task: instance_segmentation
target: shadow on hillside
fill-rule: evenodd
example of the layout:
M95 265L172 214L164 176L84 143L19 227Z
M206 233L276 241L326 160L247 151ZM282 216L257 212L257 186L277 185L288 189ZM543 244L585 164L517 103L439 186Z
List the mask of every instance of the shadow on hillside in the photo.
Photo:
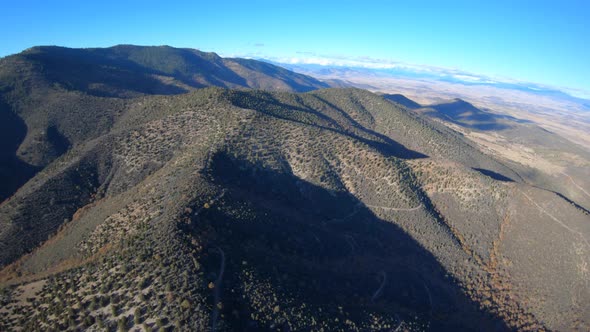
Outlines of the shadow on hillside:
M19 146L25 138L27 131L27 127L23 120L11 111L9 107L0 101L0 131L2 134L2 139L0 139L0 202L1 202L13 195L19 188L37 173L40 169L21 160L16 154Z
M61 48L57 48L49 52L34 53L23 55L33 61L42 65L44 69L44 74L50 82L59 83L64 89L81 91L91 95L102 97L131 97L130 93L153 94L178 94L187 92L186 90L173 85L167 84L153 77L153 75L161 75L162 73L139 65L128 60L99 56L89 51Z
M329 85L308 76L304 76L274 65L265 62L239 58L228 59L256 72L263 73L281 79L296 91L299 92L308 92L316 89L309 85L303 85L293 79L293 75L311 82L307 82L321 88L329 88Z
M554 191L551 191L555 194L567 202L585 213L590 216L590 210L589 210L582 206L577 203L566 196L558 192ZM538 188L541 189L543 188ZM542 189L545 190L547 189Z
M383 98L392 102L403 106L409 109L414 109L421 108L422 106L416 102L400 94L383 94L382 96Z
M378 133L363 126L349 116L346 112L334 105L318 97L321 102L337 111L350 122L352 130L348 130L339 125L335 120L326 115L312 108L292 105L283 103L273 97L270 93L257 91L257 98L251 96L250 92L238 91L233 91L230 97L232 103L236 106L254 110L279 119L295 122L330 131L353 138L370 146L378 150L385 156L392 156L404 159L415 159L429 157L423 154L407 148L401 144L384 135ZM305 113L313 115L319 120L325 121L326 125L304 121L300 118L297 113Z
M70 220L76 211L95 199L96 189L100 187L101 182L100 167L92 157L83 158L75 164L64 169L57 174L45 179L31 191L7 201L2 205L0 223L0 267L6 266L46 241L50 235L55 234L62 225ZM72 253L59 250L52 252L46 252L53 257L65 257ZM45 267L49 263L46 259L41 266ZM59 258L54 259L59 262Z
M64 88L82 91L95 96L112 97L130 97L129 93L154 94L161 94L168 95L185 93L187 90L173 84L169 84L155 77L169 77L193 88L201 88L210 85L224 87L239 86L248 87L247 81L224 65L223 60L217 56L206 58L192 50L167 47L159 47L145 48L127 45L122 45L104 49L73 49L57 47L42 48L40 52L25 54L27 58L41 64L49 80L61 84Z
M514 126L509 123L531 123L531 121L519 119L508 115L501 115L482 110L465 101L459 99L454 101L430 106L422 113L429 116L438 118L449 121L464 127L484 131L497 131L511 128Z
M320 100L338 112L350 122L352 126L371 137L375 137L377 139L372 140L372 144L368 143L379 150L386 155L391 155L399 158L408 159L426 158L427 156L423 154L407 148L403 145L393 140L387 136L365 127L352 118L348 113L335 105L320 97L315 96ZM370 112L364 110L368 113Z
M472 168L475 170L486 176L490 177L496 180L504 182L514 182L514 180L510 178L496 172L490 170L478 168Z
M309 312L317 322L329 321L332 327L347 329L344 320L349 319L355 322L370 322L372 313L386 317L392 331L402 322L418 324L435 331L453 331L470 329L499 331L508 330L503 322L489 313L479 311L478 306L464 295L456 281L446 277L446 272L434 256L396 225L378 218L356 198L346 193L329 191L298 178L288 170L282 172L259 168L243 160L235 160L222 153L213 156L211 167L212 180L227 189L223 199L193 217L191 232L208 242L207 246L220 248L225 252L226 262L222 285L223 313L231 330L257 331L267 329L290 331L284 316L294 319L290 306L295 305L295 312ZM212 250L204 260L205 277L212 282L216 279L220 264L219 254ZM253 312L271 312L276 304L283 314L269 314L269 325L263 326L250 318ZM260 288L256 296L244 289L244 270L249 273ZM306 303L307 309L300 309L300 303Z
M60 156L67 152L71 145L70 141L60 132L56 126L51 125L47 128L46 133L48 142L50 143L54 151L56 156Z

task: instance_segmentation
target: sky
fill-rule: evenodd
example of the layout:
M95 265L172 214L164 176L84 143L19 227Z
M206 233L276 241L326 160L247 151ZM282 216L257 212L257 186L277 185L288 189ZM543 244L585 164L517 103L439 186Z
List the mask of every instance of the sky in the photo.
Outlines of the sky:
M338 60L351 60L376 64L398 63L454 69L495 78L507 78L565 88L590 95L590 1L501 0L487 1L346 1L297 0L233 1L200 0L186 1L115 0L89 1L62 1L0 0L0 57L15 53L36 45L56 45L72 47L105 47L119 44L166 45L212 51L224 56L239 56L289 60L293 62L334 63Z

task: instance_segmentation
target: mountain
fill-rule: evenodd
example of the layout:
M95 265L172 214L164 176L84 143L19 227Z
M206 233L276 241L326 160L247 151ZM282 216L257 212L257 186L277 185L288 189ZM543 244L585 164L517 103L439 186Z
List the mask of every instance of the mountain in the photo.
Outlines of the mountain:
M590 153L583 147L573 143L554 133L543 128L533 121L499 113L492 110L479 108L466 101L457 98L452 100L412 109L416 113L440 122L460 132L480 149L494 156L519 174L525 182L538 187L555 192L586 211L590 211L590 194L585 188L590 187Z
M179 49L166 46L150 47L120 45L108 48L74 49L59 47L34 47L19 54L0 59L0 125L6 135L0 147L0 181L6 184L0 191L0 201L8 197L37 171L46 166L70 148L84 141L106 133L124 108L129 98L155 94L179 94L207 86L216 86L232 88L258 88L282 91L301 92L327 87L325 83L304 75L294 73L271 64L245 59L224 59L215 54L189 49Z
M69 90L79 90L95 96L134 96L140 94L172 94L184 92L193 88L216 86L231 88L261 88L285 91L303 92L328 86L308 76L294 73L283 68L259 61L235 58L222 58L216 54L190 49L182 49L166 46L150 47L127 45L119 45L108 48L99 48L77 49L50 46L34 47L23 52L3 59L4 74L20 81L37 76L38 79L45 80ZM32 69L38 76L28 71L22 72L23 67ZM34 80L31 84L43 84ZM15 66L21 67L19 71Z
M285 67L326 80L344 81L350 86L366 89L380 94L396 103L401 104L421 115L434 120L462 134L480 150L494 157L518 173L522 179L531 185L555 192L586 211L590 211L590 116L583 100L549 88L527 83L503 83L464 73L454 80L453 75L459 73L430 71L422 72L410 69L391 69L355 68L331 65L295 64L286 64Z
M32 135L29 151L36 147L37 172L0 205L0 330L119 330L134 329L250 331L268 330L425 331L587 330L590 323L590 288L588 281L590 214L561 195L528 184L519 168L482 150L478 143L444 123L394 101L408 101L400 96L389 98L359 89L322 89L302 93L217 87L195 88L188 92L151 95L130 83L120 90L111 84L112 95L96 96L93 91L77 90L18 97L13 91L0 90L14 123L27 123L5 143L13 151L22 151L28 135ZM45 130L46 142L29 132L34 125ZM14 79L14 86L31 84Z
M384 62L359 59L349 66L345 59L325 59L325 65L302 63L275 63L286 68L324 80L341 81L346 82L349 87L356 87L383 94L401 94L423 105L436 104L457 98L475 103L479 107L493 110L497 113L533 122L542 127L590 151L590 116L587 99L573 97L568 92L536 84L491 78L457 70L425 66L416 66L399 63ZM290 61L296 62L297 58Z

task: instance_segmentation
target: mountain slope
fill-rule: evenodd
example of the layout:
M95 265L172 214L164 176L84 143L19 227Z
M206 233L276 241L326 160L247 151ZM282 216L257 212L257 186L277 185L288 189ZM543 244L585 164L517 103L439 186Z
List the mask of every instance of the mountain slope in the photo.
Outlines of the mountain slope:
M583 209L590 212L590 196L588 192L590 187L590 155L585 148L543 128L535 122L516 118L508 115L495 113L490 110L481 109L463 100L457 99L451 101L428 106L413 110L418 114L438 121L460 132L480 149L497 158L517 172L528 183L558 193Z
M106 132L82 141L41 171L9 200L0 205L2 281L11 286L3 293L0 323L4 330L21 324L30 329L134 326L142 324L197 330L301 330L306 328L332 330L498 330L583 329L588 327L590 289L587 283L589 216L555 194L525 185L510 168L476 149L473 144L460 135L369 92L356 89L329 89L301 94L209 88L178 96L148 96L126 100Z
M0 119L6 128L0 152L0 180L6 184L0 192L0 200L7 198L38 170L44 167L75 145L108 132L120 113L124 109L129 98L155 94L177 94L208 86L216 86L236 88L259 88L297 92L308 91L328 86L308 76L294 73L273 65L245 59L224 59L215 54L189 49L179 49L166 46L150 47L121 45L109 48L75 49L48 46L31 48L19 54L0 59Z
M141 94L175 94L193 88L208 86L218 86L232 88L246 88L269 87L276 85L275 89L296 92L302 92L324 87L328 85L308 76L294 73L277 66L254 60L223 58L214 53L209 53L191 49L182 49L165 46L152 47L128 45L120 45L108 48L74 49L50 46L44 46L31 48L19 54L4 58L2 64L8 75L22 75L23 71L15 73L14 64L31 66L35 72L28 74L61 86L69 90L84 91L91 95L104 96L127 96ZM17 78L23 81L22 76Z

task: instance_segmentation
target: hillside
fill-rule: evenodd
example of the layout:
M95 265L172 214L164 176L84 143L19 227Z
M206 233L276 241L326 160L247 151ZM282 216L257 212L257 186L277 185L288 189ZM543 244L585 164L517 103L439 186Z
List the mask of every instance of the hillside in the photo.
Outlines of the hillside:
M69 149L85 141L107 133L126 106L130 98L156 94L165 95L185 93L201 87L214 86L233 88L260 88L280 91L303 92L328 86L310 77L294 73L273 65L252 60L222 58L215 54L189 49L179 49L166 46L150 47L120 45L109 48L75 49L47 46L35 47L18 54L0 59L0 128L4 134L0 149L0 182L5 184L0 191L0 201L10 196L36 172L46 166Z
M25 330L157 327L186 330L407 330L414 331L588 329L590 322L590 287L588 283L590 216L556 194L527 185L513 169L484 153L463 135L370 92L356 89L327 89L303 93L235 90L206 88L179 95L115 98L76 92L82 98L95 98L89 105L110 105L94 112L106 125L82 131L75 141L69 131L88 108L65 108L66 116L52 119L60 134L54 142L45 167L0 206L0 276L3 284L0 329L9 330L21 325Z
M510 166L523 180L532 185L558 193L586 212L590 211L590 194L586 188L590 188L590 153L582 146L576 144L546 129L532 121L498 113L492 110L479 108L468 102L458 99L412 109L418 114L437 121L461 133L481 150Z

